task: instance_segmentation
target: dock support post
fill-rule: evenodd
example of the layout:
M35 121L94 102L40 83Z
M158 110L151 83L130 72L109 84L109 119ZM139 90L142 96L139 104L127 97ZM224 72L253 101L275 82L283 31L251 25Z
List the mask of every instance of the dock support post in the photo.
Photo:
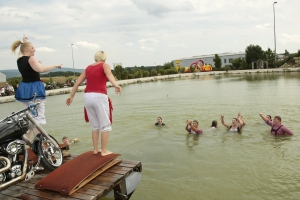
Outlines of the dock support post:
M114 194L115 200L125 200L129 199L126 194L127 194L126 183L125 179L123 179L119 184L114 187Z

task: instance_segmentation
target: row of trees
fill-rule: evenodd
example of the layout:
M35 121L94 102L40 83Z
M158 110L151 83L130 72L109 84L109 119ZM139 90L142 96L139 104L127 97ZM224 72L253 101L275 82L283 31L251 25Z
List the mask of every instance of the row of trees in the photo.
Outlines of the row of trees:
M173 62L167 62L162 66L158 65L160 66L145 67L143 66L139 67L135 66L136 67L130 67L124 68L120 65L117 65L114 70L112 70L113 75L119 80L131 79L135 78L139 78L152 76L156 76L159 74L161 75L176 74L178 73L178 69L174 66Z
M225 66L222 70L238 70L251 69L252 67L252 62L254 62L260 60L267 61L269 66L270 67L274 68L282 66L285 62L295 63L294 57L298 56L299 58L300 56L300 50L298 50L298 53L291 54L286 50L285 49L284 58L280 59L277 54L276 57L276 63L275 60L275 53L269 48L265 51L258 45L250 45L246 47L245 52L245 59L238 58L231 60L230 65ZM216 70L220 70L222 65L222 61L220 57L216 54L214 59L213 59Z

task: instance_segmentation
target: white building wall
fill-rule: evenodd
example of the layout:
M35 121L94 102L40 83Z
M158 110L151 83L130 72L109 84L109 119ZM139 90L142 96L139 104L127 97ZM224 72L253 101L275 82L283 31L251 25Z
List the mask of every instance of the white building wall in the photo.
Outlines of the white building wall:
M191 63L195 62L200 59L202 59L205 63L207 65L209 64L215 68L213 59L215 58L215 54L212 55L208 55L196 56L187 58L183 58L175 60L173 60L173 62L175 66L188 67L192 64ZM229 62L233 59L240 58L244 58L245 60L245 53L235 53L229 54L229 53L227 54L218 54L222 62L221 68L222 67L232 64Z
M6 75L0 72L0 82L6 82Z

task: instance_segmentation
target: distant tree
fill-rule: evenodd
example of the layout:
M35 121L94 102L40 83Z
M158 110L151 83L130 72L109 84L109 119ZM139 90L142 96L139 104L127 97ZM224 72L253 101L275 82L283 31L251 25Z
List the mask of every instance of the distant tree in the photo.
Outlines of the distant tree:
M157 76L157 71L154 69L152 69L151 72L151 76Z
M123 71L122 71L121 75L121 79L124 80L128 79L128 74L130 73L126 70L125 70Z
M166 75L167 73L168 72L164 69L160 69L160 72L159 70L160 75Z
M133 74L140 70L137 66L135 66L133 72Z
M242 59L240 58L236 58L231 61L232 67L230 67L234 70L236 70L240 68L241 67Z
M166 69L170 69L174 67L175 67L173 62L171 61L172 62L168 62L164 63L163 68Z
M167 72L167 74L177 74L178 72L176 68L174 67L171 68L166 70Z
M247 69L247 64L245 60L246 59L242 59L241 64L239 70L243 70Z
M54 82L53 81L52 77L50 75L50 83Z
M290 53L286 50L285 51L284 55L287 56L289 56Z
M135 78L142 78L143 76L143 72L140 70L139 70L135 72L134 75Z
M123 68L121 65L117 65L114 70L114 73L113 73L115 77L119 80L121 80L121 75L124 69Z
M213 59L215 68L220 69L222 65L222 63L221 58L217 55L219 54L215 54L215 58Z
M191 66L190 67L190 71L192 74L195 70L195 67Z
M231 70L231 66L227 65L223 67L222 70L226 71Z
M246 54L246 63L248 64L248 68L251 68L251 63L254 61L258 61L256 60L263 59L264 57L264 52L260 46L258 45L250 45L248 46L247 46L245 50Z
M155 68L155 69L158 73L162 67L163 66L157 65Z
M297 55L298 53L298 57L300 57L300 50L299 48Z
M185 72L185 68L183 67L180 68L180 73L184 73Z
M265 59L268 63L269 64L274 64L275 54L269 47L264 53L264 61Z
M144 70L143 73L143 77L149 77L149 72L146 70Z
M134 75L132 74L128 74L128 79L133 79L134 77Z

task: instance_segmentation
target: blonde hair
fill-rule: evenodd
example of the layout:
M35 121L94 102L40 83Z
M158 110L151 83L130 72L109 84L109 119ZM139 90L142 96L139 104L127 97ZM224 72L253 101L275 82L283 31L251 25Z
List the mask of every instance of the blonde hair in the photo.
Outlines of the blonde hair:
M97 61L105 61L107 56L107 54L103 51L97 51L94 56L94 60Z
M28 44L32 44L29 42L25 42L23 43L19 40L15 41L11 46L11 49L14 54L15 52L15 51L21 44L20 51L22 54L23 54L26 47L30 45Z

